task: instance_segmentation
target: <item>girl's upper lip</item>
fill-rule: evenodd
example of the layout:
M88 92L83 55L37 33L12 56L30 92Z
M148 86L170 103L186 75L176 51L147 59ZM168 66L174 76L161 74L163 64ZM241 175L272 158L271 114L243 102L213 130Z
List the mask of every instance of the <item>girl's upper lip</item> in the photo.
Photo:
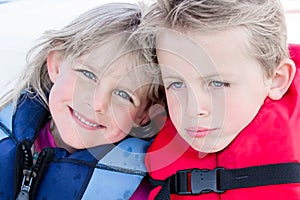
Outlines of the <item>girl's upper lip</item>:
M89 122L96 124L98 124L96 121L92 120L81 113L77 111L72 111L75 113ZM100 124L99 123L99 125L100 125Z
M74 109L70 107L71 112L75 115L75 112L77 116L78 115L82 118L91 123L96 124L100 127L106 127L104 125L100 124L99 123L95 121L90 119L91 118L88 118L84 115L79 112L74 110Z

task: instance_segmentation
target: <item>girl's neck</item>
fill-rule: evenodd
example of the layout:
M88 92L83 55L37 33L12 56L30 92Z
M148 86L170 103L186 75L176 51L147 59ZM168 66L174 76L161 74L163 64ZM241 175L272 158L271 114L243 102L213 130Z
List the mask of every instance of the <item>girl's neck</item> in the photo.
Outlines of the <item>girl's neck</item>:
M54 139L56 146L60 148L64 148L66 150L70 153L72 153L76 151L76 149L66 144L62 139L57 128L52 118L50 121L50 131Z

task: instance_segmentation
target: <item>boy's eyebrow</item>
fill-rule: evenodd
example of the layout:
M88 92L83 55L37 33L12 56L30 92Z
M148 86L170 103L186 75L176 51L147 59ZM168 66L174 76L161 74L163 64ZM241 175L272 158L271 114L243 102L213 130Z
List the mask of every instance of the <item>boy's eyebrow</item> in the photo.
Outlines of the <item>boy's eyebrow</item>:
M227 73L220 73L216 74L211 74L200 77L200 79L205 80L212 80L214 79L218 81L222 81L227 80L227 81L232 80L233 74Z
M176 79L180 78L180 76L168 75L166 76L162 76L163 79Z
M202 79L210 79L218 77L223 77L226 75L220 74L209 74L211 75L202 76Z
M227 74L223 74L219 73L220 74L211 74L203 76L200 76L199 79L208 79L223 77L232 77L232 74L228 74L227 72ZM182 77L180 76L172 75L168 75L166 76L162 76L163 79L178 79Z

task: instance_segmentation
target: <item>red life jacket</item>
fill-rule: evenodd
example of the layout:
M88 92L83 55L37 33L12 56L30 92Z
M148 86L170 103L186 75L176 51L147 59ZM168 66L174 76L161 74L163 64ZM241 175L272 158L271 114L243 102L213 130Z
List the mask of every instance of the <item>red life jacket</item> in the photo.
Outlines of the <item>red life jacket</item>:
M275 101L267 98L264 104L255 118L236 138L231 144L222 151L204 156L190 147L178 134L170 120L167 121L164 127L158 135L150 147L146 156L145 161L151 177L158 180L163 180L175 173L179 170L197 168L202 169L213 169L219 166L223 167L227 169L232 169L271 164L291 162L300 162L300 68L300 45L290 45L290 54L296 65L297 71L294 79L289 89L282 99ZM290 200L295 199L300 199L300 183L272 185L228 190L223 194L211 193L196 195L183 195L171 194L171 199L195 199L218 200L232 200L241 199L245 200L272 199L286 199ZM151 191L149 199L153 199L161 188L160 186L155 188Z

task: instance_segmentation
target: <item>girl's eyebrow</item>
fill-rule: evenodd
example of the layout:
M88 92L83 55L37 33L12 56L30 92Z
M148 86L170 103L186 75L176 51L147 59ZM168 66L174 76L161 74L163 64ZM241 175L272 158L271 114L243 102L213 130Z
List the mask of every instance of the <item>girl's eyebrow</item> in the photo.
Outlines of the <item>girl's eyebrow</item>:
M97 68L87 63L82 61L82 59L81 61L80 59L75 62L77 63L92 70L93 71L99 71L96 69Z
M102 73L104 73L112 78L117 79L123 76L123 74L113 74L114 70L110 69L112 65L99 65L97 66L91 65L79 59L76 62L85 67L89 69L97 75L100 76L104 74Z
M99 77L100 77L104 74L102 73L107 73L107 75L108 75L112 78L116 79L121 77L121 75L111 75L112 72L114 72L109 69L109 65L107 71L105 66L99 66L97 67L93 65L87 64L89 63L84 62L81 60L80 60L75 61L79 64L83 66L89 70L92 70L90 71L94 73Z
M100 69L97 68L87 63L86 63L79 59L75 62L77 63L92 71L96 75L101 79L102 74L103 76L103 70L101 70L106 68L104 67L99 67ZM117 80L121 78L124 74L116 74L112 73L115 71L108 69L106 70L108 71L104 71L104 73L108 73L104 76L109 76L110 78L115 79ZM129 92L133 95L136 95L137 93L137 91L135 91L128 85L122 85L121 89Z

